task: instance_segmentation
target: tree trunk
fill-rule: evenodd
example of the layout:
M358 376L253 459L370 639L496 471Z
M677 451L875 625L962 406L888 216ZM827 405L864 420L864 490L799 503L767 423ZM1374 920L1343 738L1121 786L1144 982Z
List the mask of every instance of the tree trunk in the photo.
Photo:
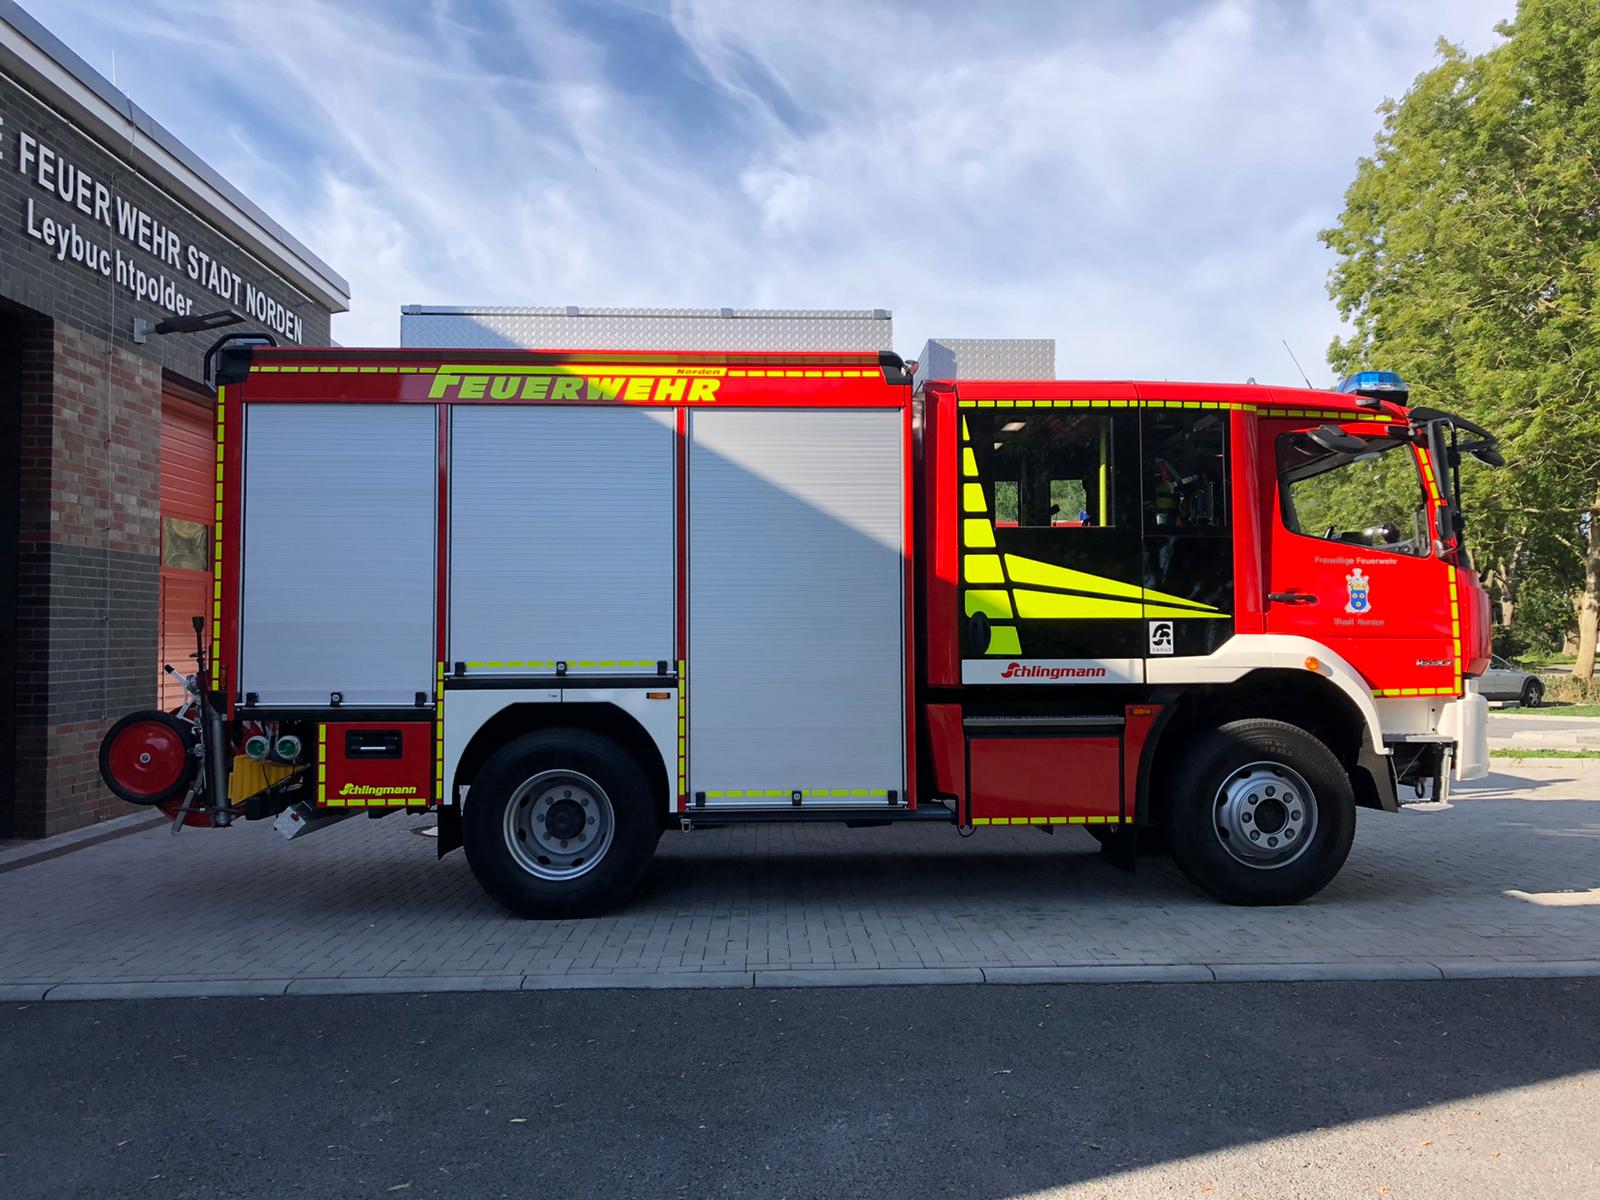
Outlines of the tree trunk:
M1585 559L1584 586L1578 613L1578 649L1573 671L1575 678L1593 679L1595 667L1597 636L1600 631L1600 495L1595 507L1589 514Z

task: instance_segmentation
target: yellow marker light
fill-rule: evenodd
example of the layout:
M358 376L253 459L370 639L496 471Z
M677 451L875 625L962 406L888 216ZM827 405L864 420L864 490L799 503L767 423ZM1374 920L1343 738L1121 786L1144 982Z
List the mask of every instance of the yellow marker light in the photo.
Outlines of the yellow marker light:
M1320 672L1322 665L1319 659L1314 656L1308 656L1304 661L1304 665L1307 670L1315 672Z
M671 698L671 692L647 692L646 698L650 700L666 700Z

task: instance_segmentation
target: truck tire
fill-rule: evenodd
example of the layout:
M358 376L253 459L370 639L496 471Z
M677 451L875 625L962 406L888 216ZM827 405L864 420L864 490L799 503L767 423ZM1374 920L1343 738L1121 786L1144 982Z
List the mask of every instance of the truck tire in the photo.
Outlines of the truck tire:
M1355 805L1350 776L1329 748L1303 729L1277 720L1249 719L1232 722L1198 737L1179 767L1169 812L1173 857L1189 879L1224 902L1241 905L1295 904L1317 893L1336 875L1348 856L1355 830Z
M470 787L463 813L462 839L466 857L481 886L505 907L525 917L555 919L593 916L618 908L632 896L650 863L661 829L644 771L626 749L605 737L580 729L551 729L526 734L505 745L485 763Z

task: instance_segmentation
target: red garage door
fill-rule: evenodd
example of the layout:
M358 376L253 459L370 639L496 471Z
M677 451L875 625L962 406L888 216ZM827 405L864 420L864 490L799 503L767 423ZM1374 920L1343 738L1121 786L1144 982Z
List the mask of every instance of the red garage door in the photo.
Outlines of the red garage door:
M162 397L161 472L160 663L170 663L184 674L192 671L195 640L191 619L198 614L207 618L208 641L211 592L210 552L214 506L215 448L212 411L209 405L169 392ZM181 688L163 674L161 682L161 706L168 709L182 702Z

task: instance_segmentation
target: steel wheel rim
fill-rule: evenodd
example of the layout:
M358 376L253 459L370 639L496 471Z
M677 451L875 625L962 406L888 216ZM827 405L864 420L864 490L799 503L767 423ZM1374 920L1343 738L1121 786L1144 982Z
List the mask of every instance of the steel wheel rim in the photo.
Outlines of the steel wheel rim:
M504 813L504 838L513 857L522 869L540 879L563 881L578 878L594 868L604 858L614 839L616 821L613 807L604 789L590 777L573 770L542 771L526 780L514 790Z
M1218 788L1213 807L1213 828L1220 844L1231 857L1247 867L1264 870L1283 868L1303 856L1311 845L1317 829L1318 815L1315 793L1300 774L1282 763L1262 760L1236 768Z
M130 724L118 734L109 748L107 757L112 777L130 793L142 796L157 796L177 786L183 778L188 765L189 751L180 734L164 722L153 720L141 720Z

